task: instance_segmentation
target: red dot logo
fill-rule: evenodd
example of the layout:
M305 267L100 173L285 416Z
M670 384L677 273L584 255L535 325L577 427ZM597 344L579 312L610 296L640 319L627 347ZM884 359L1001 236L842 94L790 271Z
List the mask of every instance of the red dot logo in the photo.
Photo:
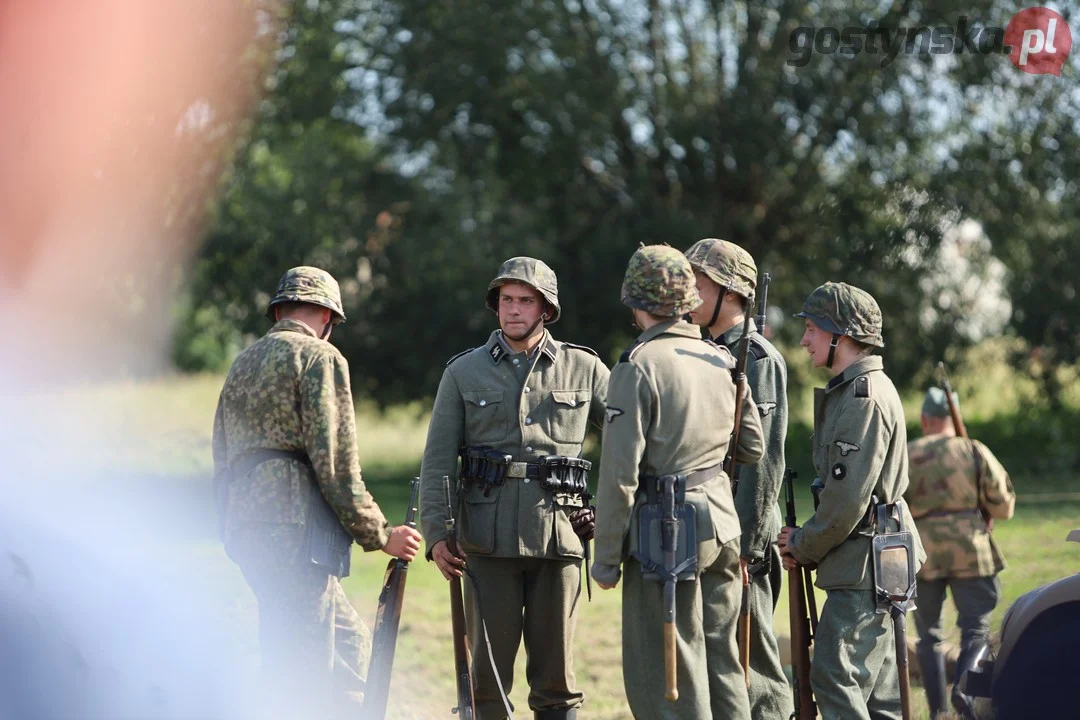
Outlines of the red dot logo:
M1035 74L1052 74L1059 77L1071 47L1072 40L1070 30L1064 18L1058 13L1046 7L1036 7L1022 10L1013 17L1006 28L1004 39L1005 45L1010 47L1009 58L1015 66L1026 73Z

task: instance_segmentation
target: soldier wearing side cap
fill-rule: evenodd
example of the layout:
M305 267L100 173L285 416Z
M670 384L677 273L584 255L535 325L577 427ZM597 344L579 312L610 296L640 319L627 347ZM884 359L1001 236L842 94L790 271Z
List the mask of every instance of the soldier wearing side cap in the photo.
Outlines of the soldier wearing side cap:
M757 464L741 466L735 504L742 530L740 561L747 570L750 584L750 701L752 716L756 718L788 718L794 709L791 690L784 672L776 636L773 630L773 615L780 595L783 571L776 545L776 537L782 525L778 503L785 467L784 448L788 415L786 363L782 355L759 331L753 319L749 321L749 349L747 369L747 381L758 409L765 439L765 453ZM686 253L695 275L702 304L690 313L691 322L705 328L710 338L737 357L742 340L745 313L751 313L758 273L753 257L741 247L721 239L704 239L694 244Z
M611 372L597 501L595 580L606 590L623 580L623 676L628 702L637 719L729 718L750 720L751 713L735 635L744 578L740 568L740 527L723 464L733 427L737 387L731 374L736 362L728 349L702 339L699 328L681 318L701 304L692 269L682 253L664 245L637 249L629 262L622 287L622 303L631 308L636 324L644 331ZM736 461L751 464L760 458L764 447L761 423L750 388L746 389ZM676 554L670 567L663 551L658 517L664 510L664 492L674 486L680 522ZM677 698L668 699L664 633L672 623L678 640L674 645ZM674 623L667 622L664 598L665 582L674 577Z
M946 710L946 678L941 612L947 589L957 609L962 641L954 681L966 670L971 668L988 643L990 615L999 601L1000 589L997 575L1005 566L1004 558L994 540L986 518L1007 519L1014 513L1015 497L1009 474L983 443L958 437L951 419L945 391L933 386L926 394L921 413L922 437L908 443L910 484L905 495L928 556L918 575L919 603L914 615L919 634L918 652L931 716ZM954 692L954 705L965 702ZM954 403L960 403L954 392Z
M434 560L445 577L460 576L466 564L476 582L465 579L466 618L471 649L477 713L485 720L507 716L482 631L482 610L496 670L507 693L513 684L514 660L523 636L527 651L526 674L530 689L528 704L538 718L573 718L584 696L576 687L572 661L572 641L582 586L581 569L585 543L591 538L593 515L581 492L589 470L580 458L588 424L602 425L609 371L592 349L555 340L547 329L561 314L556 275L544 262L525 256L507 259L487 288L486 305L498 316L499 326L484 345L451 358L440 382L432 414L421 470L421 517L428 558ZM453 556L446 544L446 504L442 476L453 479L459 545L466 558Z
M813 463L823 484L817 496L815 512L801 528L784 527L777 540L787 570L799 565L817 565L816 585L828 593L815 636L811 683L823 720L863 720L901 717L901 696L893 629L875 591L873 536L880 532L895 532L901 526L913 533L911 553L915 571L925 558L911 515L902 496L908 485L907 435L902 404L893 384L884 372L882 358L871 351L883 346L881 313L876 301L866 292L846 284L828 282L811 293L798 316L806 320L802 343L814 368L824 368L833 376L824 388L815 389ZM885 529L876 525L881 517L888 518Z
M214 487L226 553L239 565L258 602L262 664L266 683L265 706L258 714L275 717L324 716L349 708L362 697L364 670L370 642L366 628L342 589L339 578L348 575L350 549L354 540L367 551L380 549L390 555L410 561L419 549L420 534L409 526L390 527L362 480L356 444L355 417L347 361L328 340L334 326L345 321L338 284L329 273L306 265L285 272L266 311L273 324L267 334L239 354L229 371L218 401L213 431Z

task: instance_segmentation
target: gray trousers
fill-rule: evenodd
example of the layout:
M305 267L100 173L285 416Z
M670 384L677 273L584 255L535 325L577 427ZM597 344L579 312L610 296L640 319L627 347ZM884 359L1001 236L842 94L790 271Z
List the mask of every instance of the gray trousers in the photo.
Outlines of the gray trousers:
M946 591L950 591L958 613L957 623L961 633L961 649L957 664L958 669L966 667L975 653L988 642L990 631L990 616L998 602L1000 587L998 580L996 576L958 579L948 578L918 581L918 606L914 614L919 637L917 651L931 712L945 710L946 687L949 682L955 682L957 678L945 678L943 648L944 636L941 617Z
M822 720L901 720L900 694L892 620L888 614L877 614L873 590L830 590L820 615L811 670L811 682Z
M735 633L740 599L739 543L738 538L724 545L716 561L694 581L679 582L676 586L677 677L678 701L666 701L663 650L663 584L644 580L639 561L628 559L623 567L623 676L628 701L634 717L643 720L707 720L711 718L750 720L748 696L738 658Z
M514 682L514 662L523 637L527 656L526 675L530 690L528 702L532 711L576 708L583 700L583 693L577 692L572 660L572 643L581 588L580 560L564 560L533 558L497 558L469 555L468 564L478 583L486 623L497 670L508 695ZM506 717L484 639L475 589L471 580L464 577L466 618L472 663L477 713L481 720L501 720Z

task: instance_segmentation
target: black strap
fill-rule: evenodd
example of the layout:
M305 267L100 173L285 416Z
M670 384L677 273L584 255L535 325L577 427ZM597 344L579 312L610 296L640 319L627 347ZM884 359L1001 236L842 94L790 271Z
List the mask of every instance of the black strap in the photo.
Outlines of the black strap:
M675 475L676 483L676 502L680 503L685 501L685 491L698 487L721 475L723 471L722 462L710 467L692 472L686 475ZM670 475L655 476L651 475L642 475L639 480L647 495L647 499L650 504L658 504L663 491L664 480Z
M981 466L979 454L976 446L974 440L969 440L969 442L973 458L973 462L975 470L975 480L976 496L975 511L981 513Z

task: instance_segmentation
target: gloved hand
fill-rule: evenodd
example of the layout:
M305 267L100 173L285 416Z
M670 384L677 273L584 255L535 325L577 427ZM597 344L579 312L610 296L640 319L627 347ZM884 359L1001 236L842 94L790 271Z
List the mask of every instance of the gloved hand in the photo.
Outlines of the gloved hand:
M581 538L583 542L587 542L593 538L595 529L595 508L591 506L587 506L578 509L570 514L569 519L576 534Z

